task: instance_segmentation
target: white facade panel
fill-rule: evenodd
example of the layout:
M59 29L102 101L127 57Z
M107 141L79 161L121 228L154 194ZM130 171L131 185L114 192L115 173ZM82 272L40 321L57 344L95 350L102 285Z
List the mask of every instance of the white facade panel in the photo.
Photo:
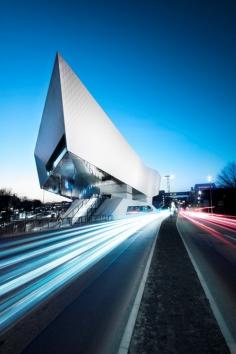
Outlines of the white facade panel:
M44 184L47 178L47 175L45 166L65 131L64 128L64 121L62 104L61 91L59 68L58 62L58 58L57 56L55 63L49 87L41 122L39 130L38 137L35 149L36 162L41 186Z
M67 147L69 151L99 168L114 177L150 197L158 194L159 190L160 176L156 171L146 167L139 157L127 142L102 109L88 91L79 79L63 59L59 55L59 62L61 85Z

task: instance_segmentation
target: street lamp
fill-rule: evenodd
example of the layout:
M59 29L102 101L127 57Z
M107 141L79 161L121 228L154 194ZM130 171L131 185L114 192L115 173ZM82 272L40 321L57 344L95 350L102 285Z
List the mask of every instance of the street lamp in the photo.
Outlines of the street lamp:
M207 179L209 183L212 182L212 176L208 175L210 176L207 176Z
M198 207L201 201L201 196L202 192L200 189L198 192L198 198L197 196L198 203L197 201L198 205Z
M207 176L207 179L210 184L210 199L211 213L213 213L212 204L212 182L211 184L212 180L212 176L208 175L210 176Z

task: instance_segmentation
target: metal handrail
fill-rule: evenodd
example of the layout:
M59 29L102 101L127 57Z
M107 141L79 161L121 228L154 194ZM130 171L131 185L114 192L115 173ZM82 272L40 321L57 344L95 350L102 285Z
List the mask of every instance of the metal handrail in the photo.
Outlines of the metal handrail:
M80 204L79 204L77 208L74 208L71 212L69 217L72 217L73 218L82 207L86 204L87 204L88 200L86 199L87 200L82 200Z
M60 226L60 225L63 221L63 220L68 218L69 220L69 218L73 219L76 214L84 205L88 203L89 199L84 199L86 200L81 200L81 203L76 207L71 210L71 211L65 218L61 217L60 218L58 222L59 223L55 225L55 227Z
M100 197L98 197L94 202L87 210L85 217L87 218L87 221L89 221L89 219L102 203L106 198L107 197L102 196ZM74 222L77 223L77 222L78 221Z
M0 229L0 237L6 235L12 234L27 233L31 233L50 230L55 230L55 226L56 220L53 218L47 220L43 219L38 219L33 219L19 221L16 221ZM93 222L97 222L112 221L113 219L112 215L86 215L78 218L75 224L76 226L85 224ZM73 218L65 218L58 226L57 222L58 229L65 227L69 227L73 226Z
M92 216L93 213L99 208L102 203L106 198L105 196L102 196L98 198L92 206L88 209L87 214L88 217Z
M80 208L84 206L85 202L85 200L81 200L81 203L76 207L72 209L70 213L69 213L67 217L71 217L73 218L75 215L80 209ZM87 198L86 200L86 204L88 202ZM72 213L72 216L71 215Z

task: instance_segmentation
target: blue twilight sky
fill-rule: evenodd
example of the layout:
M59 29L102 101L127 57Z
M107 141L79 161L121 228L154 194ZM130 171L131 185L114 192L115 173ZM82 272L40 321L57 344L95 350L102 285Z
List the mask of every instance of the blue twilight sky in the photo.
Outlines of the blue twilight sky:
M33 154L36 139L55 55L58 50L76 72L92 94L127 139L147 164L156 169L162 174L172 173L176 176L171 186L172 190L187 190L196 183L205 182L207 174L215 177L219 171L228 162L236 159L236 2L227 0L159 0L131 1L127 0L61 1L28 1L0 0L0 152L0 187L10 187L19 194L31 197L43 197L39 188Z

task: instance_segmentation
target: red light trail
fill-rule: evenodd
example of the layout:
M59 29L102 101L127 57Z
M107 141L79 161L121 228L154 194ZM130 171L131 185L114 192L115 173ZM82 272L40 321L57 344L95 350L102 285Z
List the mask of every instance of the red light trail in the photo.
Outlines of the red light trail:
M235 246L236 238L236 217L232 216L227 216L220 214L208 213L202 212L202 208L198 211L181 211L180 216L184 217L195 225L199 228L205 231L212 236L223 242L232 248L236 250L236 244ZM229 231L230 235L224 233L225 231Z

